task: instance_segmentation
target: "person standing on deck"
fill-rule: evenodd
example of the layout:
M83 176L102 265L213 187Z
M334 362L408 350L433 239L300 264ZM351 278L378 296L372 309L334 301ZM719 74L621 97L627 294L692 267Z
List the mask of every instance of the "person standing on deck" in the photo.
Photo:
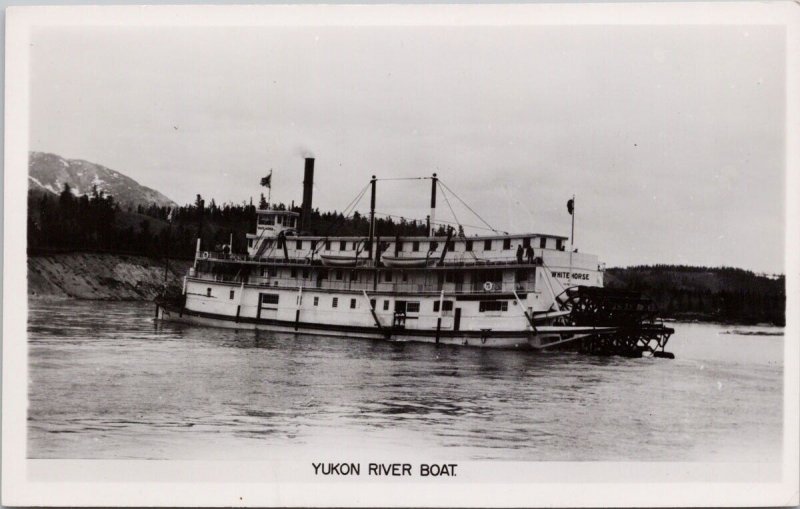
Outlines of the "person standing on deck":
M522 264L523 262L523 249L522 245L518 245L516 252L516 256L518 264Z
M531 264L533 263L534 255L534 249L530 245L526 247L526 251L527 263Z

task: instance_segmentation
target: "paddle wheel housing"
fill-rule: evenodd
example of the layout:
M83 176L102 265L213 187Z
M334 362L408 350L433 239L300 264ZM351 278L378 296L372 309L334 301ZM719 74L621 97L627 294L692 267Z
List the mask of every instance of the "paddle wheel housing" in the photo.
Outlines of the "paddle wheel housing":
M638 292L628 291L600 287L574 286L564 291L557 299L563 310L569 310L570 314L563 317L564 323L577 326L590 326L605 329L601 332L581 339L580 351L588 353L602 355L618 355L634 357L641 357L644 352L649 352L655 357L674 358L673 354L665 351L666 344L675 330L665 326L657 316L658 311L653 301Z

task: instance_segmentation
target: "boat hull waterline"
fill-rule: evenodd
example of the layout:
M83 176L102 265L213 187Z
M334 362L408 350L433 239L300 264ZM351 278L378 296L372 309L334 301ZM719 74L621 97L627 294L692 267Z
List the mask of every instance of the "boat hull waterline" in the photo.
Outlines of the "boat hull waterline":
M503 349L522 349L543 350L563 347L579 343L580 339L600 334L612 334L615 328L601 327L542 326L537 328L537 332L530 330L463 331L443 330L419 330L399 328L390 329L379 329L371 327L295 322L270 319L236 318L228 316L177 309L162 305L156 305L156 320L208 327L247 330L259 330L320 336L359 339L384 340L395 342L414 342Z

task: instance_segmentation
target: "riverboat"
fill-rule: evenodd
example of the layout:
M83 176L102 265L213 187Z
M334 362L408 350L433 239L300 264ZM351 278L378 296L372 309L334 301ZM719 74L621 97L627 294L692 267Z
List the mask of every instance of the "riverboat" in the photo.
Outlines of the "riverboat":
M194 263L183 280L182 295L176 300L158 300L156 318L200 325L397 341L411 341L493 348L547 349L578 346L590 350L618 350L624 353L648 351L661 355L672 331L654 322L648 302L640 296L603 290L604 268L596 255L574 251L566 236L533 232L511 234L500 232L475 236L456 235L451 227L445 235L434 235L438 177L432 175L431 209L427 236L384 236L375 229L375 190L379 178L371 178L370 230L364 237L307 235L311 208L314 160L306 158L303 200L300 212L269 207L257 210L255 232L247 235L247 253L204 250L198 238Z

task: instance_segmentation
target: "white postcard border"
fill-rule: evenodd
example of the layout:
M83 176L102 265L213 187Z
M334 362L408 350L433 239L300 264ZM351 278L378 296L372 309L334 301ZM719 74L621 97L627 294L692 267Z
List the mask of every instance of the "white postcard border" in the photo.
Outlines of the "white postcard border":
M7 10L6 60L5 213L4 219L2 499L3 505L116 505L227 506L231 505L474 506L562 506L793 505L798 503L798 439L800 343L800 281L800 200L800 134L800 4L792 2L696 3L336 6L332 5L251 6L140 6L12 7ZM527 25L784 25L787 34L786 241L787 309L784 367L784 450L777 480L769 483L771 465L716 463L562 463L460 462L466 467L463 477L436 482L402 481L319 482L298 470L290 480L281 479L274 463L206 461L88 462L26 459L27 359L27 311L25 233L28 130L28 50L31 30L38 26L235 26L334 25L339 26L398 25ZM504 472L514 479L521 475L547 480L539 482L502 482ZM252 472L245 482L225 477L238 469ZM555 470L561 475L562 483L542 472ZM299 466L285 464L290 473ZM104 480L102 472L114 473Z

